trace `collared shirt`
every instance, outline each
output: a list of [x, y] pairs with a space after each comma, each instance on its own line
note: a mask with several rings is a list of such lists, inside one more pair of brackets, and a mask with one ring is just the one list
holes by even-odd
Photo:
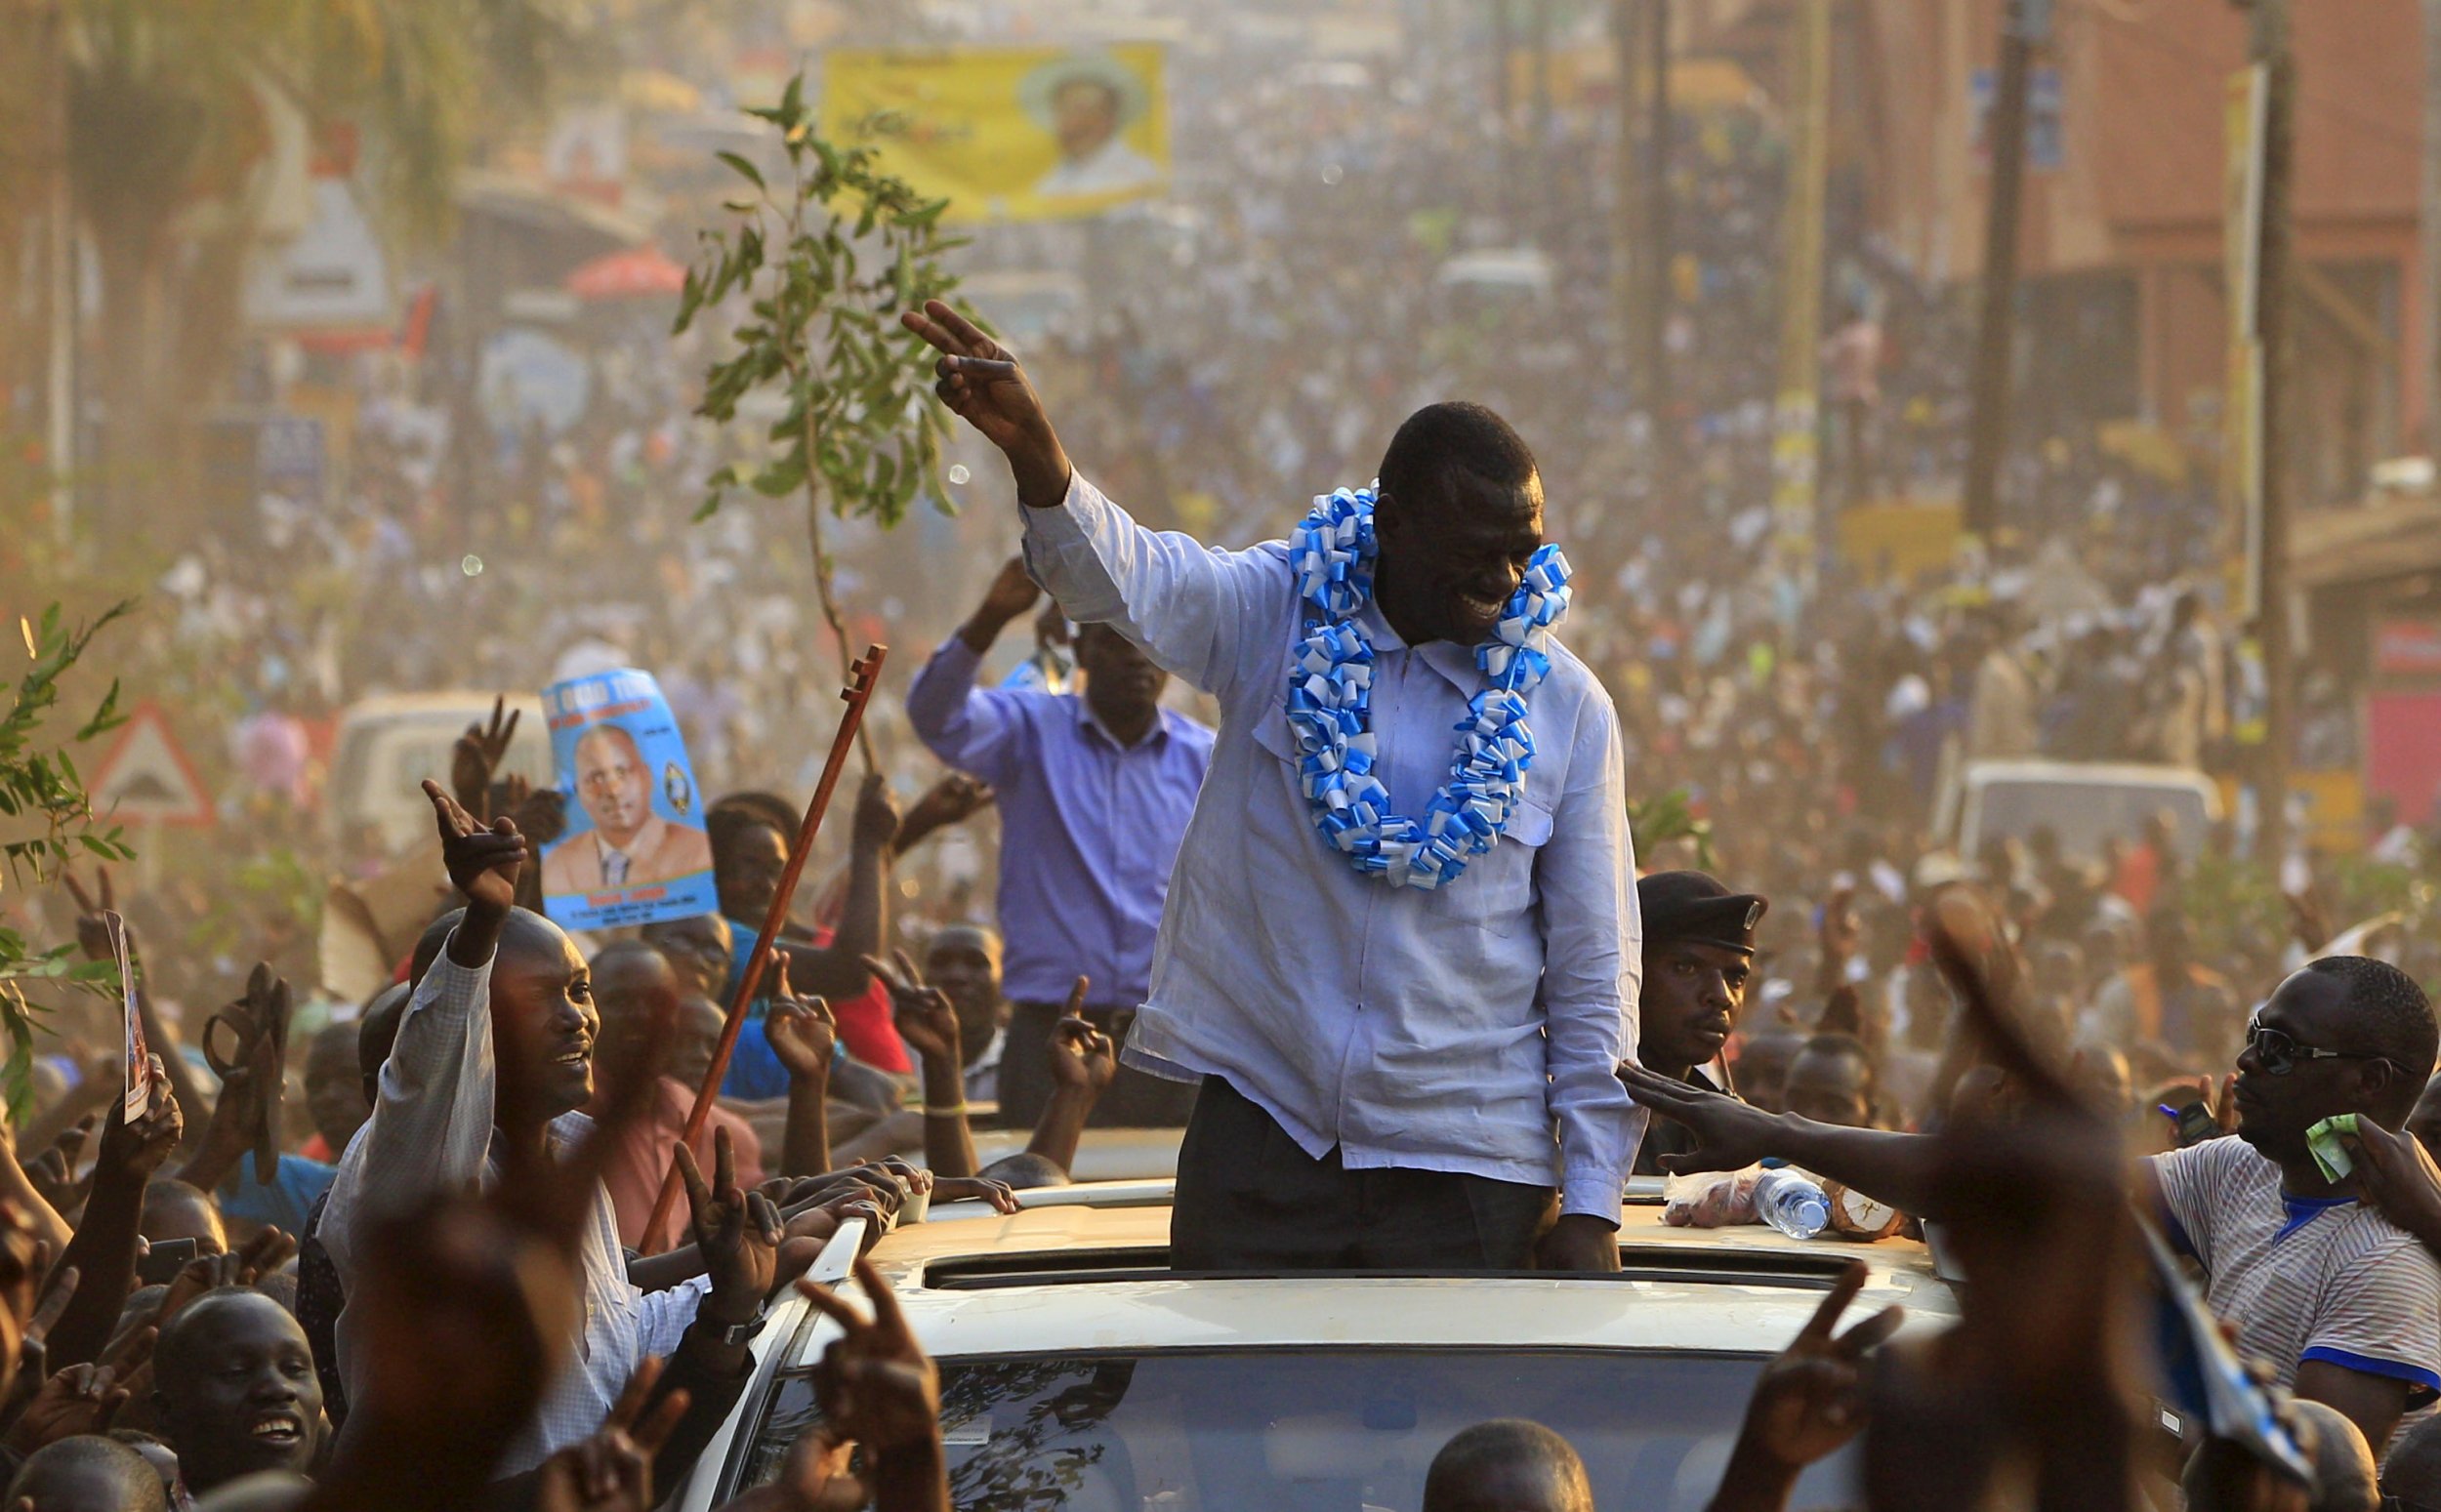
[[[1316, 1159], [1337, 1145], [1346, 1167], [1435, 1169], [1560, 1188], [1562, 1210], [1615, 1220], [1644, 1119], [1613, 1073], [1633, 1042], [1642, 955], [1619, 727], [1609, 697], [1581, 660], [1554, 641], [1551, 673], [1528, 700], [1536, 756], [1507, 834], [1451, 884], [1432, 891], [1395, 888], [1357, 875], [1313, 828], [1283, 706], [1301, 612], [1284, 541], [1234, 552], [1209, 550], [1184, 535], [1146, 531], [1080, 476], [1059, 508], [1024, 511], [1028, 567], [1077, 621], [1108, 624], [1220, 703], [1220, 735], [1172, 879], [1147, 1000], [1128, 1042], [1128, 1062], [1157, 1075], [1225, 1077]], [[1398, 811], [1418, 815], [1450, 769], [1458, 725], [1479, 684], [1470, 648], [1441, 641], [1410, 649], [1370, 607], [1361, 621], [1375, 647], [1372, 710], [1378, 772]]]
[[[343, 1158], [318, 1231], [344, 1289], [353, 1292], [360, 1246], [374, 1242], [374, 1225], [441, 1192], [457, 1192], [497, 1178], [493, 1156], [495, 1075], [489, 998], [490, 962], [472, 969], [454, 963], [445, 948], [418, 986], [380, 1076], [378, 1104]], [[551, 1385], [532, 1419], [512, 1440], [497, 1474], [517, 1475], [598, 1430], [638, 1364], [647, 1355], [666, 1357], [678, 1346], [708, 1285], [702, 1277], [667, 1291], [641, 1292], [627, 1278], [615, 1210], [607, 1190], [597, 1184], [595, 1212], [580, 1241], [586, 1294], [575, 1358]], [[339, 1366], [351, 1403], [360, 1408], [382, 1362], [365, 1357], [357, 1341], [355, 1308], [340, 1312], [335, 1332]], [[553, 1124], [552, 1139], [562, 1148], [584, 1137], [592, 1121], [573, 1112]]]
[[1012, 1001], [1063, 1002], [1080, 973], [1091, 978], [1088, 1006], [1132, 1007], [1143, 1001], [1173, 865], [1211, 758], [1215, 733], [1189, 717], [1164, 709], [1150, 730], [1132, 747], [1119, 744], [1080, 695], [974, 687], [980, 655], [955, 634], [932, 655], [910, 688], [904, 705], [911, 726], [938, 758], [994, 786], [1003, 822], [998, 905], [1005, 943], [1004, 989]]

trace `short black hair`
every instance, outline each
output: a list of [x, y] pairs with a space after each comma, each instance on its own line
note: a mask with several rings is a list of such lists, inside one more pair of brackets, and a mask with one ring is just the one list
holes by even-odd
[[52, 1442], [27, 1458], [8, 1485], [4, 1499], [13, 1507], [22, 1497], [41, 1505], [48, 1501], [43, 1490], [59, 1480], [95, 1472], [117, 1484], [123, 1512], [166, 1512], [168, 1494], [160, 1474], [138, 1451], [115, 1439], [95, 1434], [81, 1434]]
[[793, 845], [795, 834], [792, 828], [778, 821], [759, 804], [749, 804], [732, 797], [713, 806], [705, 815], [706, 833], [716, 871], [725, 871], [733, 862], [737, 847], [750, 833], [758, 829], [768, 829], [780, 835], [784, 845]]
[[1428, 1469], [1423, 1496], [1423, 1512], [1492, 1512], [1516, 1506], [1513, 1489], [1520, 1478], [1542, 1482], [1542, 1503], [1553, 1512], [1593, 1512], [1590, 1482], [1582, 1459], [1564, 1437], [1541, 1424], [1521, 1419], [1495, 1419], [1464, 1429], [1439, 1450]]
[[1380, 489], [1403, 508], [1429, 509], [1450, 507], [1467, 482], [1504, 488], [1521, 488], [1537, 475], [1537, 463], [1522, 437], [1500, 416], [1481, 404], [1460, 401], [1431, 404], [1412, 414], [1395, 432], [1379, 469]]
[[2420, 1087], [2433, 1074], [2437, 1055], [2441, 1057], [2441, 1030], [2427, 996], [2412, 977], [2394, 965], [2366, 956], [2333, 956], [2311, 961], [2306, 969], [2339, 980], [2345, 988], [2344, 1005], [2361, 1024], [2374, 1052], [2399, 1066]]

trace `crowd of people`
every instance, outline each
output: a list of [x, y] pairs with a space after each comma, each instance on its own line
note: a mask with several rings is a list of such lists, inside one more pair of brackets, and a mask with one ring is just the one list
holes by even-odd
[[[2224, 881], [2248, 837], [2142, 822], [2087, 855], [2043, 830], [1958, 857], [1936, 843], [1928, 797], [1960, 759], [2130, 757], [2234, 775], [2261, 741], [2259, 667], [2224, 612], [2204, 485], [2131, 455], [2055, 405], [2008, 460], [2008, 530], [1909, 569], [1834, 546], [1839, 512], [1940, 490], [1964, 452], [1963, 312], [1847, 235], [1826, 374], [1832, 414], [1820, 549], [1791, 552], [1770, 510], [1780, 145], [1756, 112], [1685, 114], [1670, 146], [1681, 215], [1666, 396], [1604, 340], [1612, 278], [1602, 220], [1533, 203], [1540, 182], [1600, 182], [1595, 142], [1469, 119], [1413, 79], [1357, 91], [1267, 57], [1179, 79], [1177, 191], [1162, 212], [987, 234], [979, 256], [1077, 267], [1098, 296], [1018, 356], [938, 310], [916, 324], [944, 355], [943, 397], [1011, 461], [1027, 525], [1013, 561], [996, 475], [964, 520], [922, 516], [914, 549], [849, 521], [834, 544], [861, 639], [901, 647], [873, 717], [886, 767], [852, 791], [765, 968], [700, 1134], [685, 1131], [792, 853], [827, 725], [834, 648], [767, 517], [743, 507], [682, 524], [724, 443], [685, 415], [704, 348], [645, 322], [599, 333], [600, 394], [563, 431], [484, 413], [468, 392], [376, 383], [328, 497], [261, 499], [246, 536], [201, 540], [157, 580], [170, 632], [137, 653], [130, 683], [227, 732], [224, 832], [293, 859], [305, 895], [222, 869], [174, 870], [125, 907], [139, 926], [150, 1093], [125, 1103], [115, 1019], [65, 1002], [0, 1160], [0, 1510], [522, 1507], [641, 1512], [682, 1480], [740, 1395], [763, 1320], [847, 1224], [876, 1242], [909, 1204], [985, 1203], [1070, 1181], [1096, 1126], [1182, 1127], [1173, 1251], [1181, 1267], [1616, 1268], [1620, 1191], [1633, 1174], [1700, 1183], [1784, 1161], [1894, 1206], [1964, 1279], [1962, 1323], [1919, 1350], [1880, 1316], [1839, 1330], [1857, 1275], [1760, 1376], [1714, 1508], [1783, 1508], [1800, 1469], [1863, 1437], [1866, 1503], [1884, 1509], [1981, 1506], [1999, 1463], [2055, 1506], [2233, 1508], [2441, 1508], [2441, 1126], [2427, 941], [2388, 962], [2324, 953], [2348, 920], [2299, 885], [2289, 934], [2231, 927]], [[1467, 502], [1575, 559], [1570, 616], [1530, 696], [1537, 766], [1479, 795], [1502, 828], [1438, 888], [1327, 873], [1304, 805], [1363, 762], [1279, 719], [1278, 634], [1306, 650], [1283, 550], [1192, 553], [1124, 513], [1219, 543], [1274, 542], [1314, 495], [1380, 476], [1386, 552], [1413, 563], [1459, 536]], [[502, 731], [472, 729], [429, 795], [454, 895], [383, 992], [358, 1004], [316, 991], [310, 913], [322, 874], [386, 858], [330, 828], [310, 733], [355, 698], [393, 689], [520, 687], [617, 664], [658, 673], [704, 788], [718, 913], [591, 936], [561, 931], [540, 907], [551, 805], [504, 782]], [[937, 1375], [869, 1261], [850, 1299], [802, 1284], [842, 1331], [817, 1374], [822, 1425], [738, 1509], [946, 1508]], [[2226, 1439], [2168, 1447], [2143, 1419], [2137, 1212], [2183, 1257], [2317, 1471], [2311, 1488]], [[1384, 573], [1378, 603], [1333, 611], [1366, 635], [1387, 792], [1428, 790], [1473, 683], [1471, 599], [1503, 604], [1531, 565], [1496, 539], [1497, 588]], [[1424, 1490], [1428, 1512], [1592, 1507], [1585, 1467], [1549, 1428], [1501, 1420], [1453, 1439]], [[1527, 240], [1549, 283], [1494, 296], [1438, 275], [1455, 255]], [[107, 958], [107, 885], [38, 900], [27, 927]], [[2299, 755], [2346, 764], [2344, 703], [2310, 679]], [[1676, 791], [1710, 833], [1643, 845], [1634, 805]], [[1064, 424], [1051, 444], [1001, 398], [1019, 382]], [[2308, 1134], [2338, 1117], [2355, 1173], [2332, 1177]], [[1435, 498], [1453, 479], [1422, 548], [1388, 500]], [[2423, 866], [2410, 815], [2384, 864]]]

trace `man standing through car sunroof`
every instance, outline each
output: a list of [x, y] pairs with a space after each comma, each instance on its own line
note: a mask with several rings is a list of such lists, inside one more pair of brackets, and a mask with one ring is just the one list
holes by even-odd
[[1410, 417], [1389, 444], [1377, 486], [1322, 496], [1290, 538], [1232, 553], [1142, 528], [1072, 469], [1031, 385], [1012, 354], [939, 302], [905, 322], [940, 351], [938, 393], [1008, 457], [1022, 509], [1027, 568], [1079, 624], [1105, 624], [1220, 702], [1221, 728], [1171, 881], [1147, 996], [1124, 1054], [1138, 1070], [1201, 1084], [1179, 1156], [1171, 1247], [1178, 1269], [1516, 1267], [1529, 1263], [1555, 1197], [1559, 1213], [1540, 1250], [1547, 1265], [1615, 1270], [1620, 1201], [1641, 1124], [1610, 1072], [1634, 1042], [1641, 950], [1619, 726], [1610, 700], [1589, 669], [1551, 634], [1569, 600], [1566, 559], [1544, 540], [1543, 488], [1531, 452], [1503, 419], [1476, 404], [1434, 404]]

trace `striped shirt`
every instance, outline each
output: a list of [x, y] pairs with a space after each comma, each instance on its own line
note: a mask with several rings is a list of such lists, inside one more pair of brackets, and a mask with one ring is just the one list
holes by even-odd
[[2172, 1245], [2199, 1261], [2207, 1273], [2207, 1303], [2215, 1317], [2237, 1323], [2239, 1352], [2273, 1363], [2279, 1384], [2290, 1386], [2302, 1363], [2319, 1360], [2357, 1371], [2408, 1381], [2411, 1407], [2429, 1401], [2441, 1390], [2441, 1266], [2419, 1241], [2354, 1198], [2299, 1199], [2283, 1194], [2279, 1166], [2237, 1137], [2222, 1137], [2150, 1159], [2170, 1213]]

